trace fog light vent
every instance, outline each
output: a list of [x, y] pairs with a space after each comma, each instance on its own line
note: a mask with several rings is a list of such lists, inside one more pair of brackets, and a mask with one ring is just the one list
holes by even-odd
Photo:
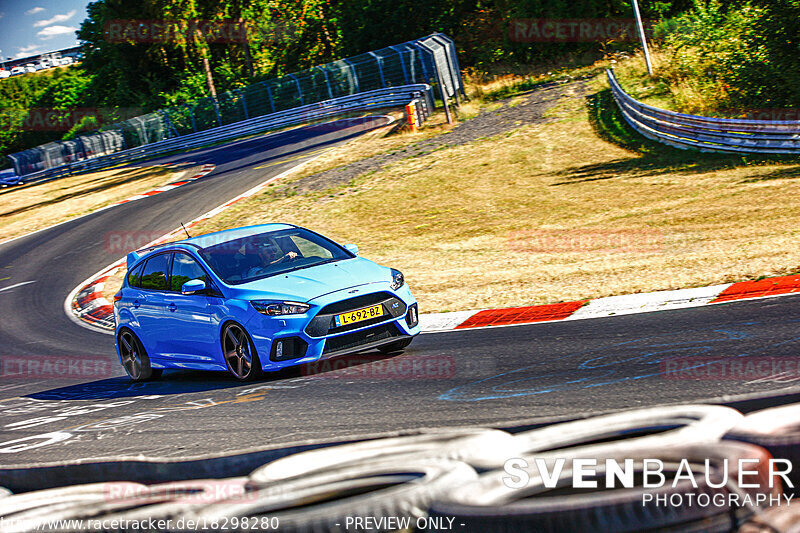
[[271, 361], [281, 361], [295, 359], [303, 357], [305, 355], [308, 345], [305, 341], [298, 337], [289, 337], [285, 338], [278, 338], [273, 341], [270, 356]]
[[419, 319], [418, 314], [418, 307], [416, 303], [409, 306], [406, 318], [407, 325], [410, 327], [415, 327], [418, 323]]

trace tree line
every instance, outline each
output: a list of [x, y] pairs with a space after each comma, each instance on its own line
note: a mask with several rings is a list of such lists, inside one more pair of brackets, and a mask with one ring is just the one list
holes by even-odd
[[[584, 55], [591, 58], [613, 46], [630, 48], [635, 42], [615, 43], [613, 39], [582, 42], [535, 41], [521, 42], [508, 31], [513, 21], [533, 18], [584, 20], [632, 17], [630, 0], [178, 0], [99, 0], [90, 4], [77, 34], [85, 53], [81, 64], [56, 74], [7, 79], [0, 82], [0, 106], [13, 112], [0, 136], [0, 150], [5, 154], [54, 139], [67, 138], [99, 124], [90, 116], [57, 131], [23, 130], [19, 111], [29, 108], [81, 108], [110, 110], [109, 117], [123, 117], [133, 110], [142, 113], [212, 95], [349, 56], [407, 41], [435, 32], [447, 33], [456, 41], [462, 67], [488, 73], [544, 63], [553, 64], [564, 58]], [[800, 0], [722, 0], [718, 4], [719, 25], [725, 24], [725, 13], [738, 11], [743, 5], [756, 5], [763, 14], [759, 47], [773, 48], [774, 71], [789, 83], [795, 80], [789, 73], [799, 61], [797, 27], [800, 16]], [[684, 21], [679, 24], [661, 25], [668, 35], [687, 31], [686, 19], [713, 0], [660, 0], [640, 2], [645, 20]], [[706, 43], [691, 43], [702, 48]]]

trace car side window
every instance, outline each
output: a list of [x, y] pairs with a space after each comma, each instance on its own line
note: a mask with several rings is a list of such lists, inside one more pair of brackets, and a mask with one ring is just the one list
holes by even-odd
[[128, 275], [128, 284], [130, 287], [141, 288], [141, 274], [144, 264], [140, 262]]
[[175, 291], [180, 291], [184, 283], [191, 280], [200, 279], [207, 282], [207, 274], [200, 264], [192, 257], [185, 253], [175, 253], [172, 265], [172, 269], [170, 279], [170, 290]]
[[142, 289], [151, 290], [167, 290], [167, 274], [169, 270], [170, 258], [172, 254], [167, 253], [158, 255], [151, 258], [146, 263], [142, 272], [140, 285]]

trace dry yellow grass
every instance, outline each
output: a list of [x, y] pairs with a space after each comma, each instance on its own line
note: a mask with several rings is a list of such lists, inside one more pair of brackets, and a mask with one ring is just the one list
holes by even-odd
[[177, 171], [161, 167], [149, 168], [121, 168], [63, 178], [46, 183], [10, 188], [0, 191], [0, 240], [4, 241], [93, 211], [97, 209], [151, 189], [177, 180], [189, 174], [191, 168]]
[[510, 135], [439, 151], [433, 156], [404, 161], [346, 186], [322, 193], [280, 198], [266, 193], [243, 202], [195, 229], [198, 233], [256, 223], [284, 221], [314, 228], [342, 242], [358, 242], [363, 256], [402, 269], [426, 312], [544, 303], [635, 292], [689, 287], [796, 271], [800, 262], [800, 252], [795, 245], [800, 217], [800, 166], [784, 164], [714, 168], [653, 168], [637, 155], [600, 140], [589, 124], [582, 98], [572, 98], [561, 105], [553, 123], [521, 128]]
[[[510, 134], [442, 150], [425, 157], [405, 160], [336, 189], [287, 197], [269, 191], [242, 202], [193, 230], [197, 234], [244, 225], [271, 222], [289, 222], [309, 227], [342, 242], [357, 242], [363, 256], [402, 270], [425, 312], [526, 305], [705, 285], [798, 271], [800, 252], [796, 246], [800, 223], [800, 166], [788, 163], [764, 163], [754, 166], [729, 160], [705, 162], [687, 154], [686, 165], [671, 159], [650, 159], [601, 140], [590, 125], [583, 97], [566, 97], [548, 115], [550, 123], [519, 128]], [[603, 76], [591, 82], [595, 89], [603, 88]], [[358, 148], [361, 154], [373, 149]]]

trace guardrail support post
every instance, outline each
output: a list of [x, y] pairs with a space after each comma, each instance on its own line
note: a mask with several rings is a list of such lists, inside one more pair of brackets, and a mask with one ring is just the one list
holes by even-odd
[[306, 104], [304, 104], [303, 96], [302, 89], [302, 88], [298, 79], [292, 74], [288, 74], [287, 76], [294, 80], [297, 87], [299, 99], [300, 99], [301, 106]]
[[402, 50], [398, 50], [396, 46], [390, 46], [391, 49], [398, 53], [400, 60], [401, 67], [403, 74], [405, 83], [410, 85], [407, 69], [404, 61], [403, 54]]
[[184, 104], [185, 108], [186, 106], [189, 111], [192, 125], [192, 131], [196, 133], [197, 131], [196, 122], [194, 114], [193, 109], [189, 104]]
[[327, 91], [330, 99], [334, 99], [332, 89], [327, 71], [326, 70], [323, 66], [318, 66], [315, 68], [319, 68], [322, 71], [324, 75], [327, 88]]
[[246, 99], [244, 94], [243, 94], [241, 90], [236, 90], [236, 91], [239, 95], [241, 99], [244, 114], [245, 120], [249, 119], [249, 115], [248, 110], [246, 103]]
[[218, 126], [222, 126], [221, 116], [219, 110], [218, 102], [216, 97], [210, 97], [214, 108], [215, 112], [217, 118]]
[[379, 71], [382, 87], [386, 87], [386, 84], [383, 69], [382, 62], [382, 58], [372, 51], [367, 53], [374, 57], [376, 61]]
[[448, 124], [453, 124], [453, 119], [449, 107], [449, 103], [446, 88], [441, 73], [437, 67], [436, 71], [438, 84], [439, 84], [440, 92], [443, 100], [443, 104], [445, 112], [446, 118]]
[[[172, 131], [173, 135], [170, 137], [175, 137], [179, 136], [179, 134], [173, 123], [169, 117], [166, 111], [161, 110], [160, 113]], [[122, 131], [122, 127], [120, 125], [119, 129], [122, 136], [123, 141], [124, 145], [126, 144], [124, 141], [124, 135]]]
[[275, 108], [272, 95], [271, 90], [269, 86], [266, 82], [261, 82], [261, 84], [265, 87], [272, 112], [273, 113], [275, 113]]
[[360, 91], [360, 86], [357, 73], [355, 67], [348, 59], [344, 59], [343, 61], [348, 65], [351, 71], [355, 85], [355, 93], [359, 93]]

